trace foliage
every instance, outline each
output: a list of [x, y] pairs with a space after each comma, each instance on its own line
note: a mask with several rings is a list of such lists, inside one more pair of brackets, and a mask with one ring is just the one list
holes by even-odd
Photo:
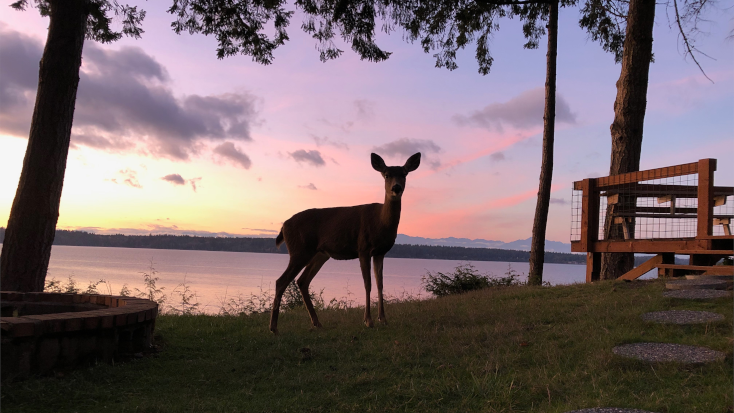
[[[252, 56], [254, 61], [263, 64], [269, 64], [273, 61], [273, 50], [289, 39], [286, 30], [293, 12], [284, 10], [285, 0], [251, 0], [229, 1], [193, 0], [173, 0], [173, 4], [167, 11], [177, 17], [171, 26], [178, 35], [182, 32], [199, 33], [206, 35], [215, 35], [218, 42], [217, 55], [219, 59], [241, 53]], [[265, 26], [271, 24], [274, 28], [276, 33], [272, 39], [262, 33]]]
[[[140, 38], [143, 32], [141, 25], [147, 13], [143, 10], [138, 10], [137, 6], [132, 6], [125, 4], [121, 4], [116, 0], [87, 0], [89, 17], [87, 21], [86, 38], [103, 43], [111, 43], [120, 39], [123, 35], [135, 38]], [[29, 5], [37, 8], [42, 16], [49, 16], [51, 12], [49, 0], [19, 0], [11, 4], [11, 7], [17, 10], [25, 10]], [[122, 27], [120, 31], [116, 31], [112, 29], [112, 18], [110, 14], [121, 21]]]
[[95, 282], [90, 281], [88, 286], [86, 290], [82, 291], [82, 293], [87, 294], [102, 294], [98, 290], [98, 286], [101, 284], [106, 284], [106, 281], [103, 279], [101, 279]]
[[143, 290], [135, 288], [135, 296], [139, 298], [144, 298], [158, 303], [160, 307], [163, 307], [167, 299], [167, 297], [163, 291], [166, 287], [158, 287], [157, 283], [160, 279], [155, 275], [159, 273], [154, 267], [153, 259], [150, 259], [149, 268], [147, 272], [141, 272], [144, 284]]
[[179, 298], [178, 300], [179, 308], [172, 305], [168, 308], [170, 313], [182, 315], [192, 315], [200, 313], [199, 306], [200, 305], [197, 301], [197, 297], [196, 292], [191, 290], [189, 285], [186, 281], [186, 275], [183, 280], [172, 292], [172, 295], [176, 294]]
[[622, 54], [625, 35], [625, 31], [628, 3], [617, 0], [587, 0], [581, 10], [582, 16], [579, 22], [580, 26], [588, 32], [591, 39], [600, 43], [604, 50], [613, 54], [616, 63], [620, 63], [622, 59]]
[[457, 266], [452, 273], [445, 274], [441, 272], [433, 273], [429, 271], [422, 278], [422, 284], [424, 289], [436, 296], [440, 297], [449, 295], [460, 294], [472, 291], [493, 287], [510, 286], [523, 285], [525, 283], [519, 280], [520, 275], [515, 271], [510, 266], [504, 277], [494, 277], [488, 274], [480, 274], [472, 264], [468, 263], [464, 263]]
[[[52, 377], [34, 378], [2, 385], [2, 413], [35, 412], [97, 412], [105, 410], [124, 412], [233, 412], [240, 411], [263, 412], [513, 412], [558, 413], [599, 406], [613, 406], [668, 413], [725, 412], [732, 406], [732, 298], [702, 301], [663, 298], [664, 280], [657, 281], [603, 282], [546, 288], [516, 287], [482, 290], [456, 296], [395, 304], [386, 308], [389, 324], [376, 323], [374, 329], [362, 326], [362, 309], [324, 310], [318, 313], [324, 327], [316, 330], [308, 324], [306, 311], [291, 311], [281, 314], [278, 338], [269, 333], [267, 313], [238, 317], [160, 315], [156, 321], [156, 342], [163, 351], [131, 362], [94, 365]], [[727, 360], [693, 367], [670, 363], [649, 364], [616, 357], [611, 349], [619, 344], [648, 341], [703, 346], [726, 353]], [[640, 316], [643, 312], [667, 310], [707, 310], [725, 315], [724, 321], [702, 325], [677, 326], [646, 323]]]

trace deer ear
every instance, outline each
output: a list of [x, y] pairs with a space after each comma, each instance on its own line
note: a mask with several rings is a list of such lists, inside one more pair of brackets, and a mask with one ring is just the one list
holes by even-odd
[[378, 155], [372, 152], [371, 157], [371, 163], [373, 168], [377, 171], [382, 173], [383, 172], [387, 169], [387, 167], [383, 159]]
[[417, 169], [420, 164], [421, 154], [420, 152], [413, 155], [408, 159], [403, 167], [406, 171], [407, 172], [411, 172]]

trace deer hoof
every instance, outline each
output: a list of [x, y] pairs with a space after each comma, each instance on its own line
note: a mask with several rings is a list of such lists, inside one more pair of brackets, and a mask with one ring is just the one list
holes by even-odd
[[312, 325], [316, 328], [322, 328], [322, 324], [318, 321], [317, 321]]
[[388, 323], [385, 317], [383, 316], [384, 317], [379, 317], [378, 320], [379, 321], [386, 325], [387, 323], [388, 325]]
[[370, 328], [374, 327], [374, 324], [372, 320], [373, 319], [369, 319], [364, 321], [366, 327], [370, 327]]
[[278, 334], [278, 329], [275, 327], [270, 327], [270, 331], [275, 335], [277, 336]]

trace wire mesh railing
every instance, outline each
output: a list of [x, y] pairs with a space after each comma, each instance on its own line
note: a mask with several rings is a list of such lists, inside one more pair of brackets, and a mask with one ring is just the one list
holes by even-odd
[[[592, 241], [625, 240], [655, 240], [695, 238], [702, 236], [730, 236], [730, 222], [734, 215], [734, 188], [713, 186], [713, 172], [715, 168], [715, 160], [703, 160], [695, 163], [575, 182], [572, 191], [571, 241], [581, 241], [583, 236]], [[699, 180], [699, 167], [705, 169], [703, 178]]]

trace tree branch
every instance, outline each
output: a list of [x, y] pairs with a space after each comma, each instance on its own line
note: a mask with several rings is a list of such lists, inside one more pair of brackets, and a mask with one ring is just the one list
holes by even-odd
[[678, 27], [686, 49], [686, 54], [690, 55], [694, 62], [705, 77], [706, 77], [713, 85], [714, 81], [708, 77], [696, 58], [693, 52], [696, 50], [694, 46], [691, 45], [686, 35], [682, 25], [678, 8], [677, 0], [673, 0], [676, 22]]

